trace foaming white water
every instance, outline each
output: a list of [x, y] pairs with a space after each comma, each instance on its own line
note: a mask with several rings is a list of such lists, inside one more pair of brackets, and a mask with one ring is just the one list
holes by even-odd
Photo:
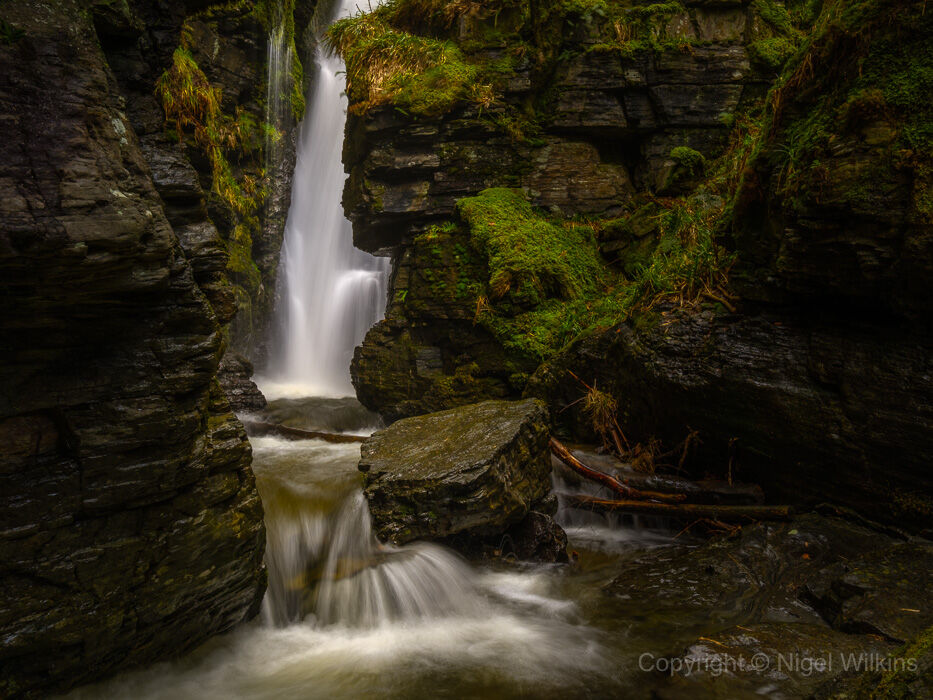
[[77, 690], [71, 698], [131, 698], [143, 700], [286, 699], [326, 698], [551, 697], [581, 697], [580, 680], [606, 677], [613, 663], [576, 627], [491, 608], [479, 616], [426, 619], [365, 629], [342, 627], [316, 628], [305, 624], [279, 628], [251, 625], [230, 636], [218, 639], [194, 657], [126, 675], [105, 684]]
[[373, 533], [368, 507], [362, 493], [358, 490], [351, 493], [336, 510], [336, 514], [323, 515], [321, 511], [303, 509], [288, 518], [273, 514], [269, 519], [266, 561], [269, 573], [269, 590], [263, 602], [263, 617], [270, 623], [281, 625], [307, 620], [317, 626], [340, 625], [372, 628], [396, 621], [405, 621], [475, 612], [481, 604], [473, 571], [455, 554], [441, 547], [424, 543], [400, 547], [380, 544]]
[[[385, 308], [388, 261], [353, 248], [351, 223], [344, 216], [341, 199], [345, 177], [341, 157], [346, 110], [344, 66], [340, 58], [329, 53], [320, 42], [316, 54], [316, 74], [299, 140], [292, 196], [280, 261], [280, 278], [284, 289], [276, 309], [282, 333], [281, 351], [270, 367], [273, 380], [282, 384], [301, 385], [305, 396], [348, 396], [354, 393], [349, 377], [349, 366], [354, 347], [360, 343], [368, 329], [381, 318]], [[357, 7], [353, 0], [342, 0], [337, 7], [337, 16], [345, 16]]]
[[[341, 489], [324, 473], [330, 493], [318, 494], [311, 484], [270, 485], [263, 467], [256, 471], [267, 509], [269, 586], [264, 602], [262, 622], [251, 623], [233, 634], [216, 638], [188, 657], [74, 691], [72, 699], [128, 697], [150, 700], [253, 698], [259, 699], [302, 698], [529, 697], [582, 696], [585, 683], [611, 683], [617, 670], [594, 630], [581, 623], [575, 606], [555, 596], [553, 577], [544, 569], [503, 572], [477, 571], [455, 554], [439, 546], [422, 543], [401, 547], [380, 546], [373, 534], [367, 506], [360, 491], [344, 484], [342, 500], [336, 509], [326, 504]], [[257, 460], [285, 459], [302, 451], [267, 439], [257, 445]], [[339, 462], [353, 456], [337, 452], [328, 457]]]

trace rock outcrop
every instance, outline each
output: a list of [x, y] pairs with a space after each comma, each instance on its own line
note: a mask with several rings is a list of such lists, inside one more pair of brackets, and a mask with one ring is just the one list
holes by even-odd
[[[417, 539], [460, 541], [499, 535], [528, 516], [530, 510], [546, 496], [550, 487], [547, 411], [539, 402], [528, 400], [519, 402], [489, 401], [399, 421], [374, 435], [363, 444], [359, 469], [364, 472], [366, 493], [378, 537], [400, 544]], [[549, 535], [550, 529], [529, 522], [532, 537]], [[535, 555], [535, 545], [528, 546], [528, 556]]]
[[[373, 108], [349, 122], [344, 160], [351, 173], [344, 200], [359, 246], [396, 251], [387, 318], [372, 330], [353, 360], [353, 378], [362, 402], [390, 419], [484, 399], [536, 396], [550, 405], [559, 432], [592, 439], [591, 425], [583, 410], [584, 382], [612, 394], [620, 404], [620, 424], [628, 439], [646, 443], [657, 437], [671, 450], [692, 430], [700, 431], [693, 469], [721, 477], [731, 468], [744, 480], [760, 482], [769, 498], [813, 503], [832, 499], [916, 530], [929, 530], [933, 493], [927, 462], [933, 436], [930, 304], [933, 234], [930, 200], [930, 100], [920, 97], [928, 84], [930, 19], [921, 2], [824, 2], [819, 16], [806, 19], [798, 3], [689, 2], [651, 5], [621, 3], [623, 18], [653, 16], [652, 40], [641, 41], [636, 24], [622, 22], [622, 51], [597, 20], [564, 24], [562, 34], [530, 37], [492, 105], [414, 119], [387, 108]], [[656, 201], [693, 191], [693, 210], [718, 209], [714, 239], [734, 261], [722, 266], [733, 296], [718, 304], [714, 288], [682, 309], [664, 301], [664, 279], [648, 312], [626, 308], [548, 358], [528, 356], [482, 320], [497, 293], [489, 286], [489, 262], [476, 248], [454, 202], [493, 185], [524, 188], [530, 201], [557, 214], [598, 217], [600, 253], [626, 281], [646, 265], [661, 239], [658, 222], [676, 208]], [[459, 32], [460, 45], [483, 43], [480, 19]], [[541, 336], [568, 317], [543, 314], [530, 329]], [[731, 137], [720, 171], [703, 173], [703, 164], [722, 152]], [[755, 122], [730, 134], [727, 123]], [[553, 57], [542, 71], [535, 54]]]
[[[0, 440], [4, 446], [0, 467], [0, 696], [37, 696], [125, 668], [180, 654], [256, 613], [265, 587], [262, 510], [250, 465], [250, 447], [217, 382], [216, 372], [224, 344], [220, 322], [227, 318], [225, 292], [211, 284], [222, 267], [214, 230], [195, 216], [174, 231], [158, 191], [188, 191], [193, 175], [170, 146], [155, 152], [136, 134], [135, 121], [155, 112], [136, 102], [126, 103], [108, 61], [114, 41], [131, 45], [141, 37], [140, 17], [118, 4], [26, 0], [3, 3], [0, 15], [9, 31], [0, 38], [0, 115], [5, 137], [0, 144], [0, 293], [5, 305], [0, 321]], [[152, 31], [177, 31], [186, 6], [168, 3]], [[168, 198], [174, 221], [183, 219], [181, 200]], [[153, 100], [150, 82], [143, 100]]]
[[[251, 360], [264, 360], [275, 296], [278, 260], [290, 198], [291, 177], [295, 156], [296, 120], [288, 99], [280, 100], [283, 108], [273, 115], [268, 108], [267, 45], [271, 25], [282, 20], [273, 8], [290, 13], [294, 3], [245, 2], [236, 4], [184, 3], [158, 3], [151, 0], [133, 0], [124, 7], [103, 2], [93, 4], [93, 18], [102, 46], [126, 105], [126, 119], [136, 133], [167, 216], [220, 323], [229, 325], [229, 346]], [[167, 128], [163, 106], [153, 89], [179, 49], [187, 50], [196, 71], [201, 71], [208, 87], [219, 95], [219, 119], [235, 121], [233, 144], [223, 143], [224, 164], [220, 166], [190, 134], [177, 134]], [[244, 187], [247, 177], [262, 183], [265, 194], [261, 202], [252, 202]], [[232, 195], [230, 182], [218, 186], [218, 172], [226, 169], [242, 192]], [[283, 83], [272, 88], [291, 94], [290, 81], [296, 79], [286, 66]], [[286, 41], [304, 29], [292, 20]], [[263, 135], [272, 127], [280, 133], [275, 140]]]
[[[601, 44], [606, 20], [594, 17], [563, 26], [557, 45], [533, 42], [527, 51], [550, 51], [554, 56], [545, 71], [527, 57], [514, 60], [512, 71], [492, 106], [461, 106], [440, 117], [414, 119], [391, 107], [375, 108], [348, 120], [344, 159], [349, 175], [343, 206], [353, 223], [355, 244], [371, 252], [395, 253], [387, 318], [370, 331], [352, 364], [353, 381], [362, 403], [392, 419], [490, 398], [518, 396], [537, 363], [507, 348], [476, 321], [482, 295], [469, 287], [484, 279], [485, 262], [461, 236], [435, 232], [428, 242], [420, 235], [433, 225], [456, 220], [455, 202], [492, 186], [523, 187], [533, 204], [565, 215], [626, 216], [637, 191], [680, 192], [690, 183], [674, 181], [678, 164], [670, 157], [674, 147], [688, 147], [709, 158], [721, 152], [728, 134], [728, 117], [765, 92], [773, 73], [762, 72], [750, 56], [749, 47], [767, 33], [760, 15], [746, 1], [688, 2], [659, 29], [664, 45], [624, 52]], [[483, 27], [461, 29], [461, 43], [482, 41]], [[489, 61], [503, 57], [502, 47], [488, 46]]]
[[591, 423], [578, 404], [582, 389], [568, 370], [618, 397], [620, 422], [628, 436], [653, 436], [672, 446], [682, 442], [690, 429], [699, 431], [703, 441], [694, 457], [714, 475], [725, 476], [729, 463], [736, 478], [761, 485], [770, 499], [815, 504], [827, 500], [845, 503], [878, 519], [928, 529], [930, 516], [921, 494], [933, 492], [926, 456], [933, 447], [928, 398], [933, 394], [929, 368], [930, 348], [923, 339], [896, 326], [880, 329], [857, 318], [844, 323], [825, 315], [808, 318], [788, 311], [740, 315], [718, 315], [712, 312], [673, 314], [664, 327], [641, 331], [628, 324], [581, 339], [534, 374], [527, 391], [553, 406], [560, 433], [593, 437]]
[[245, 413], [258, 411], [266, 407], [267, 401], [252, 379], [253, 371], [253, 364], [240, 355], [229, 351], [225, 353], [218, 369], [218, 380], [223, 388], [232, 410], [238, 413]]
[[[929, 100], [908, 104], [912, 82], [929, 62], [925, 47], [933, 28], [920, 3], [863, 3], [827, 20], [781, 88], [772, 93], [773, 113], [757, 154], [745, 170], [725, 239], [737, 255], [732, 283], [745, 300], [736, 313], [669, 313], [661, 326], [630, 323], [579, 341], [532, 379], [527, 393], [547, 399], [567, 431], [585, 431], [586, 420], [575, 403], [581, 389], [567, 369], [611, 392], [621, 402], [622, 428], [632, 437], [658, 436], [676, 445], [690, 428], [702, 432], [704, 468], [722, 475], [730, 463], [744, 479], [760, 482], [772, 499], [843, 502], [875, 518], [929, 533], [933, 502], [933, 483], [927, 464], [933, 438], [933, 350], [927, 289], [933, 278], [933, 225], [928, 200], [931, 182], [928, 145], [914, 150], [931, 117]], [[861, 40], [871, 30], [872, 42]]]

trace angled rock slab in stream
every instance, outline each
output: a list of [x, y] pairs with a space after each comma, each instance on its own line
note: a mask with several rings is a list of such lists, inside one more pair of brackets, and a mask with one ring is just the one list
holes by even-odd
[[500, 534], [526, 516], [534, 505], [548, 494], [550, 469], [548, 413], [543, 404], [535, 400], [514, 401], [489, 401], [402, 420], [375, 434], [363, 444], [359, 470], [365, 473], [365, 489], [378, 537], [399, 544], [418, 539], [446, 539], [457, 535], [484, 536]]

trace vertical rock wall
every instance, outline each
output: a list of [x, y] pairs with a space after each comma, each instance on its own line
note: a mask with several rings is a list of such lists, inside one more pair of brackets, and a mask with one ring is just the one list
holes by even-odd
[[[172, 230], [130, 115], [140, 105], [125, 103], [94, 28], [135, 21], [129, 13], [70, 1], [20, 0], [3, 4], [0, 15], [18, 33], [0, 42], [0, 278], [0, 445], [0, 696], [34, 695], [91, 679], [119, 668], [177, 654], [255, 614], [264, 589], [262, 510], [250, 466], [250, 447], [214, 376], [222, 351], [221, 304], [197, 283], [211, 276], [220, 263], [214, 254], [196, 255], [189, 250], [198, 233]], [[164, 170], [184, 181], [185, 169], [169, 167]]]
[[[754, 62], [751, 47], [769, 33], [754, 4], [744, 0], [687, 2], [666, 14], [658, 46], [626, 51], [604, 45], [608, 20], [597, 18], [559, 26], [549, 44], [531, 41], [489, 106], [462, 105], [441, 116], [414, 118], [390, 106], [371, 109], [348, 121], [344, 160], [350, 175], [343, 200], [359, 247], [375, 252], [394, 252], [395, 261], [386, 319], [371, 330], [355, 357], [351, 370], [361, 402], [391, 419], [490, 398], [520, 395], [537, 363], [508, 350], [475, 321], [482, 301], [462, 287], [485, 280], [484, 261], [476, 259], [464, 237], [442, 235], [428, 246], [418, 236], [433, 225], [456, 219], [455, 202], [490, 187], [523, 187], [532, 203], [563, 216], [626, 217], [637, 193], [674, 194], [688, 190], [690, 182], [675, 182], [674, 148], [686, 146], [711, 159], [722, 152], [729, 132], [728, 118], [764, 94], [774, 74]], [[484, 60], [497, 61], [508, 51], [484, 37], [495, 29], [496, 16], [474, 26], [464, 20], [457, 40], [461, 45], [489, 43], [477, 52]], [[536, 121], [530, 133], [517, 136], [516, 129], [528, 128], [528, 113]], [[540, 11], [559, 12], [560, 3], [541, 3]], [[547, 61], [535, 63], [534, 53], [552, 55]]]

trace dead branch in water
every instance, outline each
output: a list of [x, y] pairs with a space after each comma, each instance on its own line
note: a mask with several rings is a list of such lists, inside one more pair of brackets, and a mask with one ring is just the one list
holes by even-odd
[[631, 499], [649, 499], [665, 502], [681, 502], [687, 497], [683, 494], [672, 494], [648, 491], [642, 491], [632, 488], [617, 478], [603, 472], [588, 467], [571, 454], [559, 441], [552, 437], [549, 444], [551, 452], [562, 462], [575, 472], [586, 478], [597, 482], [607, 487], [616, 493]]
[[290, 427], [278, 424], [247, 420], [243, 422], [249, 434], [254, 436], [277, 435], [291, 440], [316, 439], [334, 443], [363, 443], [368, 437], [361, 436], [313, 431]]
[[569, 505], [576, 508], [605, 512], [624, 512], [634, 514], [644, 514], [695, 520], [700, 519], [711, 519], [722, 523], [737, 522], [746, 522], [766, 520], [789, 520], [793, 515], [793, 509], [789, 506], [726, 506], [702, 504], [666, 503], [656, 503], [634, 500], [612, 500], [595, 498], [587, 496], [575, 496], [569, 499]]

